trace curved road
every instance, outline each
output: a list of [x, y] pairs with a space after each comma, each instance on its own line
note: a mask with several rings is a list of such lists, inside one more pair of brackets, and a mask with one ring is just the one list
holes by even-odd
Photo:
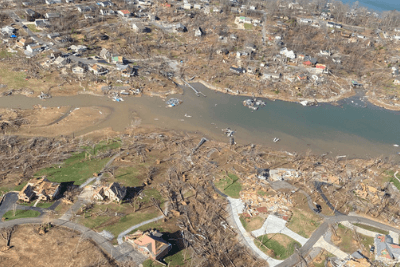
[[[315, 213], [322, 217], [324, 221], [313, 233], [309, 239], [299, 250], [300, 255], [304, 258], [308, 255], [311, 250], [320, 237], [324, 235], [329, 229], [329, 224], [338, 223], [343, 221], [347, 221], [351, 223], [359, 223], [369, 225], [383, 230], [396, 232], [400, 234], [400, 229], [377, 222], [363, 217], [351, 216], [346, 215], [339, 213], [341, 212], [335, 211], [335, 216], [327, 216], [320, 213], [316, 213], [314, 210], [314, 205], [311, 198], [307, 193], [302, 190], [298, 191], [303, 194], [307, 197], [308, 207]], [[295, 266], [300, 260], [299, 255], [295, 253], [281, 263], [275, 266], [280, 267]], [[279, 187], [283, 188], [288, 187], [293, 187], [293, 186], [283, 181], [279, 181], [279, 183], [271, 183], [271, 186], [275, 189], [274, 187]], [[315, 185], [318, 191], [329, 206], [330, 202], [322, 192], [319, 187], [324, 184], [316, 182]], [[217, 193], [227, 199], [227, 195], [226, 195], [216, 188], [212, 182], [210, 182], [212, 186]], [[229, 201], [229, 207], [228, 211], [232, 217], [232, 207]], [[240, 234], [240, 239], [244, 240], [242, 232]], [[252, 248], [246, 244], [245, 244], [247, 247]], [[332, 208], [334, 211], [334, 208], [331, 204]], [[258, 254], [253, 251], [256, 255]]]

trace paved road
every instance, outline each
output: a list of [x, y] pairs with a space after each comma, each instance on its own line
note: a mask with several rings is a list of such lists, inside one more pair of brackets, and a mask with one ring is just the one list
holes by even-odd
[[[335, 213], [336, 215], [332, 216], [328, 216], [317, 213], [320, 216], [324, 218], [324, 222], [316, 229], [308, 240], [299, 250], [300, 255], [304, 258], [306, 257], [320, 238], [327, 232], [329, 228], [329, 224], [339, 223], [345, 221], [352, 223], [360, 223], [372, 226], [381, 229], [388, 231], [392, 231], [396, 233], [400, 233], [400, 229], [377, 222], [363, 217], [353, 216], [344, 215], [339, 212]], [[292, 255], [284, 261], [275, 266], [280, 267], [295, 266], [300, 260], [300, 256], [296, 253]], [[243, 244], [248, 247], [258, 256], [258, 251], [253, 250], [246, 240], [242, 233], [241, 234], [239, 230], [239, 238]], [[298, 190], [307, 197], [309, 207], [314, 213], [314, 206], [311, 198], [305, 191]], [[215, 187], [213, 183], [211, 183], [215, 191], [226, 199], [228, 197]], [[277, 184], [273, 183], [275, 188], [282, 187], [287, 187], [284, 183]], [[230, 202], [228, 212], [233, 216], [232, 206]], [[241, 226], [233, 224], [236, 229]]]
[[10, 192], [5, 195], [2, 202], [1, 201], [0, 210], [0, 218], [4, 217], [3, 216], [7, 211], [12, 209], [14, 204], [17, 202], [18, 198], [18, 193], [14, 192]]

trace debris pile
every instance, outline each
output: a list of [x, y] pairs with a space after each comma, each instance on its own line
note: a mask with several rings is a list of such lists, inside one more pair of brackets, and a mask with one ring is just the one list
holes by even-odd
[[283, 180], [291, 180], [294, 178], [298, 179], [297, 178], [301, 177], [301, 172], [299, 172], [293, 169], [278, 168], [276, 169], [270, 170], [269, 175], [270, 173], [270, 179], [274, 181]]
[[259, 107], [267, 105], [266, 104], [265, 102], [261, 100], [257, 100], [256, 98], [252, 99], [247, 99], [243, 101], [243, 105], [253, 110], [258, 110]]
[[282, 192], [276, 191], [272, 188], [261, 185], [257, 185], [255, 181], [249, 180], [242, 184], [244, 189], [240, 192], [240, 199], [245, 203], [246, 211], [250, 216], [254, 216], [260, 213], [272, 213], [277, 214], [283, 216], [290, 216], [291, 212], [292, 203], [290, 197], [286, 194]]
[[176, 98], [172, 98], [167, 101], [166, 102], [167, 106], [169, 107], [173, 107], [178, 105], [182, 103], [182, 100]]

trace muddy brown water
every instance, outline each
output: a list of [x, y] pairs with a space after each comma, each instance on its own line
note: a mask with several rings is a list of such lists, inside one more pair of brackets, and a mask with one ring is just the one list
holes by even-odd
[[[125, 102], [114, 102], [110, 98], [90, 95], [82, 95], [59, 97], [43, 100], [18, 95], [0, 98], [0, 108], [13, 108], [30, 109], [35, 105], [39, 104], [45, 107], [55, 107], [60, 106], [83, 107], [99, 106], [108, 108], [112, 111], [105, 120], [96, 125], [88, 127], [82, 131], [75, 132], [76, 136], [107, 127], [111, 127], [116, 131], [122, 131], [133, 123], [136, 116], [140, 117], [142, 125], [148, 125], [181, 131], [201, 132], [207, 137], [222, 141], [228, 141], [227, 137], [223, 134], [222, 129], [229, 127], [236, 131], [235, 139], [238, 143], [245, 144], [252, 143], [265, 145], [273, 149], [300, 153], [304, 153], [309, 150], [318, 154], [328, 153], [333, 156], [345, 155], [349, 158], [365, 158], [373, 156], [389, 156], [398, 157], [399, 148], [392, 145], [400, 142], [400, 112], [386, 110], [361, 101], [358, 97], [347, 99], [341, 102], [339, 106], [324, 104], [314, 107], [304, 107], [297, 103], [263, 100], [268, 104], [257, 111], [253, 111], [242, 105], [243, 100], [249, 97], [235, 96], [224, 94], [210, 90], [200, 84], [193, 85], [208, 97], [197, 97], [190, 88], [184, 86], [184, 95], [171, 96], [184, 100], [182, 104], [172, 108], [166, 107], [166, 102], [162, 98], [145, 96], [141, 97], [123, 97]], [[272, 142], [275, 137], [281, 138], [278, 143]]]

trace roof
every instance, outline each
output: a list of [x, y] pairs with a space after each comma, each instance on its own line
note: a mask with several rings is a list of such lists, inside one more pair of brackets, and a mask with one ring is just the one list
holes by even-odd
[[20, 196], [24, 195], [29, 198], [31, 198], [34, 194], [32, 185], [29, 183], [27, 184], [26, 184], [20, 192], [19, 194]]
[[390, 235], [383, 235], [379, 234], [375, 237], [374, 241], [376, 248], [376, 255], [382, 257], [389, 259], [399, 259], [400, 257], [400, 246], [393, 243], [393, 240]]
[[123, 199], [125, 197], [126, 193], [126, 188], [122, 186], [120, 186], [120, 184], [116, 182], [112, 182], [114, 183], [110, 184], [109, 189], [110, 190], [120, 199]]
[[61, 185], [58, 183], [50, 182], [49, 180], [45, 178], [41, 178], [36, 182], [34, 186], [35, 186], [34, 190], [35, 192], [39, 192], [39, 194], [49, 195], [54, 195], [59, 187]]
[[127, 10], [120, 10], [119, 12], [125, 15], [132, 13], [131, 12]]
[[145, 248], [155, 257], [167, 249], [168, 249], [169, 245], [164, 239], [161, 238], [162, 234], [158, 232], [152, 233], [154, 232], [149, 232], [151, 233], [146, 233], [141, 236], [134, 241], [134, 243], [140, 247]]

